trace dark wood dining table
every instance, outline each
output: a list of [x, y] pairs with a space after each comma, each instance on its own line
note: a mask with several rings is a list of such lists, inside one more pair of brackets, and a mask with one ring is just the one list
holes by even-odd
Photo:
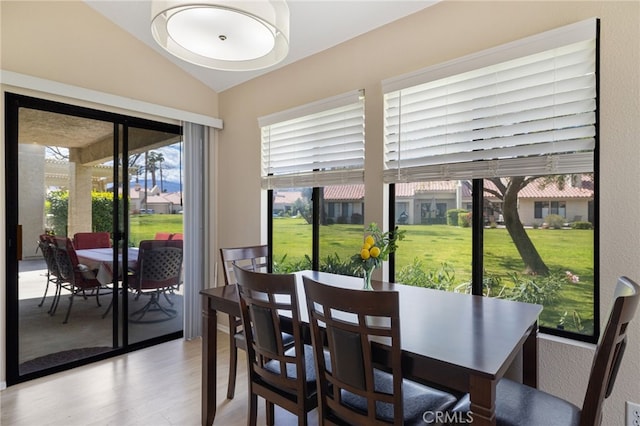
[[[518, 354], [522, 353], [522, 382], [537, 388], [537, 320], [543, 306], [534, 304], [435, 290], [392, 283], [373, 281], [374, 290], [398, 290], [400, 303], [401, 343], [403, 354], [403, 374], [410, 379], [438, 384], [453, 390], [469, 393], [474, 426], [495, 424], [495, 396], [496, 386]], [[216, 414], [217, 312], [240, 316], [236, 285], [202, 289], [203, 303], [202, 389], [202, 425], [212, 425]], [[297, 272], [301, 321], [308, 322], [302, 278], [303, 274], [322, 283], [349, 288], [362, 288], [363, 279], [314, 271]], [[379, 362], [385, 362], [384, 345], [378, 345], [375, 352]]]

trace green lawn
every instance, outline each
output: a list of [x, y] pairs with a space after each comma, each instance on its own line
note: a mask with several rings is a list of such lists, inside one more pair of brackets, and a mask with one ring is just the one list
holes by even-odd
[[138, 246], [140, 241], [154, 239], [156, 232], [179, 233], [183, 232], [183, 215], [179, 214], [141, 214], [137, 215], [131, 215], [129, 219], [130, 223], [130, 246]]
[[[576, 284], [567, 282], [562, 287], [557, 301], [546, 304], [540, 319], [541, 325], [554, 328], [566, 311], [565, 326], [567, 330], [578, 331], [574, 317], [574, 312], [578, 314], [583, 328], [580, 332], [590, 335], [593, 331], [593, 230], [570, 230], [528, 229], [528, 233], [548, 267], [553, 270], [570, 271], [579, 276], [580, 282]], [[397, 254], [397, 272], [418, 258], [426, 270], [436, 270], [445, 262], [455, 270], [456, 283], [469, 282], [471, 275], [471, 229], [441, 225], [406, 225], [406, 238], [400, 242]], [[300, 218], [276, 218], [274, 222], [274, 261], [279, 262], [286, 253], [286, 263], [292, 263], [304, 260], [304, 254], [311, 256], [311, 235], [312, 227]], [[487, 273], [500, 276], [506, 281], [508, 272], [522, 272], [522, 262], [505, 228], [487, 228], [484, 234], [484, 265]], [[320, 227], [321, 261], [335, 254], [345, 263], [354, 254], [358, 252], [362, 243], [364, 225], [334, 225]], [[142, 239], [153, 239], [156, 232], [182, 232], [182, 215], [147, 214], [130, 216], [131, 234], [131, 243], [136, 246]]]
[[[546, 304], [539, 323], [548, 327], [555, 327], [566, 311], [565, 329], [589, 334], [593, 333], [593, 230], [574, 230], [528, 229], [528, 233], [544, 261], [551, 270], [571, 272], [579, 277], [580, 283], [564, 283], [556, 301]], [[396, 257], [396, 271], [418, 259], [426, 270], [437, 270], [444, 262], [455, 270], [455, 283], [469, 282], [471, 275], [471, 229], [441, 225], [405, 225], [406, 238], [400, 242]], [[507, 231], [503, 228], [486, 228], [484, 235], [484, 263], [487, 274], [496, 275], [503, 279], [503, 284], [508, 283], [508, 272], [522, 273], [523, 264]], [[279, 262], [286, 253], [286, 261], [293, 263], [311, 254], [311, 227], [301, 218], [275, 218], [274, 223], [274, 260]], [[336, 254], [345, 261], [358, 252], [363, 238], [363, 225], [336, 225], [320, 227], [321, 262], [329, 255]], [[578, 321], [583, 328], [578, 331]]]

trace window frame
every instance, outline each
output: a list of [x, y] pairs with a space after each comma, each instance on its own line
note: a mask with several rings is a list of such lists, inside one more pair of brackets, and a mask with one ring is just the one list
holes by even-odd
[[[482, 217], [483, 195], [483, 179], [473, 179], [472, 200], [473, 204], [472, 217], [472, 250], [472, 294], [483, 296], [482, 284], [484, 275], [483, 255], [484, 251], [483, 236], [485, 228]], [[599, 291], [599, 232], [599, 217], [597, 213], [599, 202], [599, 194], [597, 188], [598, 174], [597, 169], [594, 173], [594, 248], [594, 279], [593, 286], [594, 332], [592, 336], [540, 325], [540, 331], [543, 333], [590, 343], [597, 343], [600, 333], [600, 315], [599, 308], [600, 304]], [[395, 217], [395, 183], [389, 183], [389, 199], [388, 204], [389, 216], [388, 229], [392, 229], [396, 226]], [[389, 256], [389, 282], [395, 282], [395, 253]]]
[[[541, 332], [596, 344], [600, 334], [599, 259], [599, 140], [600, 56], [599, 19], [594, 18], [557, 29], [462, 58], [383, 81], [383, 92], [390, 95], [390, 100], [396, 103], [385, 104], [385, 121], [402, 116], [402, 90], [408, 90], [408, 97], [413, 95], [412, 89], [431, 81], [435, 81], [501, 63], [498, 59], [502, 55], [508, 60], [524, 56], [543, 51], [538, 49], [549, 40], [553, 45], [555, 36], [560, 43], [582, 37], [593, 26], [595, 45], [595, 60], [593, 144], [591, 148], [592, 158], [588, 158], [585, 152], [570, 153], [570, 149], [550, 161], [547, 169], [534, 157], [512, 157], [503, 162], [501, 157], [469, 161], [475, 153], [458, 155], [461, 160], [440, 162], [430, 158], [409, 155], [408, 165], [402, 166], [402, 121], [399, 117], [397, 126], [385, 130], [385, 137], [396, 137], [385, 142], [386, 167], [384, 171], [384, 182], [389, 185], [388, 226], [391, 230], [395, 225], [395, 183], [430, 180], [472, 180], [472, 294], [482, 296], [484, 235], [483, 210], [483, 180], [494, 176], [513, 177], [530, 167], [538, 168], [530, 175], [563, 175], [575, 173], [593, 173], [594, 196], [593, 203], [594, 244], [593, 251], [593, 299], [592, 303], [594, 320], [593, 336], [541, 326]], [[559, 212], [560, 204], [567, 205], [567, 200], [549, 200], [546, 205], [551, 213], [552, 201], [556, 201]], [[392, 281], [395, 277], [395, 257], [390, 258], [390, 275]], [[410, 114], [416, 114], [417, 109], [409, 109]]]

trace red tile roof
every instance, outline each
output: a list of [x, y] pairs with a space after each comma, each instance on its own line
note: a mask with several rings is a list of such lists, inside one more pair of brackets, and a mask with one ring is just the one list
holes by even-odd
[[324, 187], [324, 198], [331, 200], [364, 200], [364, 184], [358, 184], [356, 185], [346, 185], [328, 186]]
[[[593, 198], [594, 194], [594, 187], [592, 177], [587, 175], [582, 175], [580, 185], [572, 186], [571, 182], [566, 182], [562, 191], [555, 183], [542, 187], [538, 182], [533, 182], [529, 184], [518, 193], [519, 198], [551, 199], [556, 198], [560, 199], [583, 198]], [[485, 187], [492, 188], [496, 188], [490, 181], [485, 180]], [[486, 193], [486, 197], [493, 197], [492, 194]]]
[[[576, 198], [593, 198], [594, 191], [592, 177], [588, 175], [582, 175], [581, 186], [573, 186], [568, 181], [561, 191], [554, 183], [543, 188], [536, 182], [531, 183], [520, 191], [519, 198], [529, 198], [542, 199], [559, 198], [563, 199]], [[419, 193], [455, 193], [457, 181], [438, 181], [395, 183], [395, 197], [411, 197]], [[348, 185], [328, 186], [324, 187], [324, 198], [328, 200], [364, 200], [364, 184], [359, 185]], [[462, 181], [462, 198], [471, 198], [471, 181]], [[485, 179], [485, 187], [495, 189], [495, 187], [491, 181]], [[485, 191], [485, 198], [496, 198], [490, 193]]]

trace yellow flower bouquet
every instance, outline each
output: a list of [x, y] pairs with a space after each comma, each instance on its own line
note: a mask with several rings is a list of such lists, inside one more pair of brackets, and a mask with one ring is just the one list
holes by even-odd
[[381, 266], [383, 261], [387, 260], [390, 253], [395, 252], [397, 246], [397, 242], [404, 238], [405, 231], [400, 229], [396, 226], [392, 232], [382, 232], [376, 223], [370, 223], [365, 231], [367, 234], [359, 253], [353, 256], [352, 259], [357, 266], [363, 271], [365, 282], [364, 289], [372, 289], [371, 284], [371, 276], [374, 269]]

